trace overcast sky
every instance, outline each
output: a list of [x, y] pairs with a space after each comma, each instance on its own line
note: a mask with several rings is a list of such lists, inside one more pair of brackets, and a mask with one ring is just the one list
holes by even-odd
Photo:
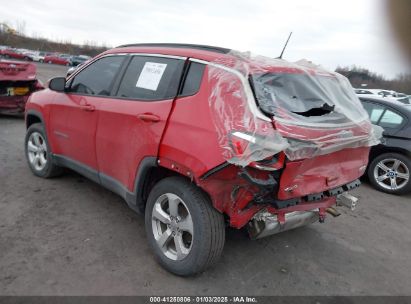
[[337, 66], [358, 65], [392, 78], [399, 73], [409, 71], [409, 67], [399, 51], [391, 33], [385, 13], [385, 0], [347, 0], [341, 1], [319, 0], [228, 0], [209, 0], [205, 1], [185, 0], [73, 0], [66, 1], [49, 0], [1, 0], [0, 22], [7, 22], [12, 25], [25, 23], [25, 31], [27, 35], [37, 34], [50, 39], [67, 40], [81, 44], [88, 40], [113, 46], [136, 42], [173, 42], [206, 44], [226, 47], [274, 57], [278, 56], [290, 31], [294, 32], [284, 58], [292, 61], [305, 58], [333, 70]]

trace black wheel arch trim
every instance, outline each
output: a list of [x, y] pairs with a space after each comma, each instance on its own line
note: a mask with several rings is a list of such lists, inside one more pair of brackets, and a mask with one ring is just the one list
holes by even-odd
[[369, 163], [371, 163], [374, 159], [382, 154], [389, 153], [398, 153], [411, 158], [411, 150], [408, 149], [404, 147], [396, 146], [380, 145], [376, 145], [378, 146], [373, 146], [370, 151]]
[[29, 126], [28, 123], [28, 117], [30, 116], [34, 116], [41, 120], [40, 121], [44, 126], [44, 121], [43, 114], [36, 110], [30, 109], [25, 112], [25, 120], [26, 128], [27, 130]]
[[140, 213], [144, 213], [145, 208], [146, 198], [149, 195], [146, 192], [148, 186], [149, 176], [149, 171], [154, 168], [158, 166], [157, 163], [157, 157], [145, 157], [140, 163], [136, 175], [134, 183], [134, 190], [132, 194], [136, 197], [130, 196], [126, 196], [126, 200], [130, 207], [133, 209], [130, 205], [129, 200], [131, 199], [135, 202], [135, 206]]

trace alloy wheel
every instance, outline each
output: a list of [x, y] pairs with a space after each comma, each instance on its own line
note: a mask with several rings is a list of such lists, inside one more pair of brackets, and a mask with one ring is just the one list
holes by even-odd
[[155, 202], [153, 207], [151, 220], [152, 224], [152, 231], [157, 244], [165, 256], [173, 260], [182, 260], [189, 254], [192, 246], [194, 236], [193, 221], [190, 213], [184, 201], [178, 196], [172, 193], [167, 193], [160, 196]]
[[46, 142], [43, 136], [38, 132], [33, 132], [30, 136], [28, 141], [27, 142], [27, 150], [29, 162], [36, 171], [40, 171], [44, 169], [47, 164], [47, 147]]
[[397, 190], [401, 189], [406, 186], [409, 181], [409, 169], [404, 162], [398, 159], [392, 158], [387, 158], [389, 159], [384, 159], [377, 163], [375, 167], [373, 172], [375, 180], [382, 188], [389, 190]]

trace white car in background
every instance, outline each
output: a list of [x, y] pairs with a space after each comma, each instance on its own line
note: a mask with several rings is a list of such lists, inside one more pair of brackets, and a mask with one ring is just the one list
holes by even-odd
[[24, 54], [26, 59], [28, 60], [37, 61], [37, 63], [40, 59], [39, 56], [39, 52], [33, 51], [24, 51], [23, 54]]
[[28, 57], [33, 61], [38, 62], [44, 62], [45, 55], [46, 56], [50, 54], [50, 52], [36, 51], [26, 51], [25, 54]]
[[388, 101], [398, 101], [404, 104], [409, 104], [411, 103], [411, 99], [405, 94], [396, 92], [396, 91], [380, 89], [363, 89], [357, 88], [355, 89], [354, 89], [356, 94], [360, 97], [381, 97], [387, 100]]

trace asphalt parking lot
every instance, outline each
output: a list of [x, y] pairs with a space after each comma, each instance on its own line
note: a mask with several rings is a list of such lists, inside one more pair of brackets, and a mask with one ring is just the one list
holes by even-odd
[[65, 66], [43, 63], [35, 63], [37, 67], [37, 77], [44, 83], [51, 78], [61, 76], [66, 76], [67, 71], [69, 68]]
[[[354, 212], [342, 209], [342, 215], [336, 219], [328, 216], [324, 224], [316, 223], [310, 226], [256, 241], [250, 241], [242, 231], [229, 230], [223, 256], [215, 267], [194, 278], [179, 278], [165, 271], [155, 262], [146, 241], [143, 217], [129, 209], [121, 198], [77, 174], [70, 172], [59, 178], [46, 180], [33, 176], [25, 162], [23, 142], [25, 133], [24, 120], [0, 115], [0, 295], [231, 295], [411, 295], [411, 220], [411, 195], [400, 197], [388, 195], [375, 191], [366, 183], [352, 193], [360, 198], [360, 204]], [[38, 73], [42, 81], [54, 76], [64, 75], [67, 68], [53, 65], [39, 64]]]

